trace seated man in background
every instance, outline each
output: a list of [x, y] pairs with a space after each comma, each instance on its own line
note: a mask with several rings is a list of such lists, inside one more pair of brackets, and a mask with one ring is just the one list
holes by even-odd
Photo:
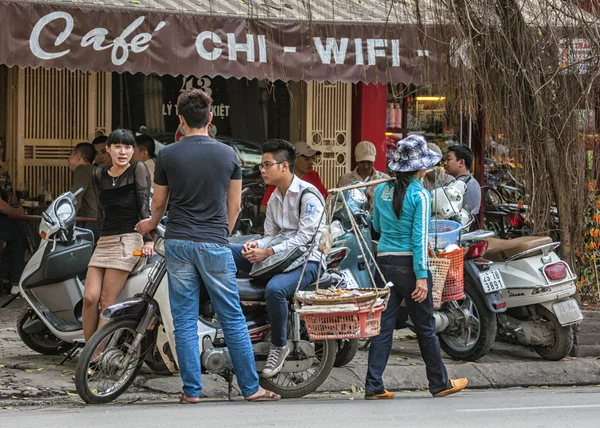
[[[321, 180], [318, 172], [313, 169], [313, 163], [318, 155], [319, 157], [321, 153], [313, 149], [305, 142], [297, 142], [292, 144], [296, 151], [296, 156], [294, 168], [294, 175], [306, 182], [315, 186], [325, 200], [328, 196], [328, 192]], [[260, 210], [261, 214], [266, 214], [268, 202], [276, 187], [273, 185], [268, 185], [262, 200]]]
[[98, 166], [112, 166], [112, 160], [110, 156], [106, 150], [106, 142], [109, 138], [106, 136], [100, 136], [95, 138], [92, 142], [94, 148], [96, 153], [95, 158], [95, 164]]
[[[357, 166], [353, 171], [341, 176], [338, 180], [337, 187], [343, 187], [351, 184], [355, 182], [366, 182], [390, 178], [390, 176], [375, 169], [374, 164], [376, 157], [376, 148], [374, 144], [368, 141], [361, 141], [355, 148], [355, 159]], [[368, 203], [368, 209], [371, 213], [373, 209], [373, 196], [376, 186], [366, 186], [366, 192]]]
[[[72, 151], [68, 158], [69, 169], [73, 174], [73, 180], [70, 192], [74, 193], [83, 187], [83, 192], [77, 196], [76, 215], [80, 217], [97, 218], [98, 213], [96, 193], [92, 183], [92, 172], [94, 168], [93, 162], [96, 155], [96, 152], [92, 144], [83, 142], [78, 144]], [[90, 222], [82, 222], [80, 226], [93, 232], [96, 241], [98, 237], [96, 222], [88, 221]]]

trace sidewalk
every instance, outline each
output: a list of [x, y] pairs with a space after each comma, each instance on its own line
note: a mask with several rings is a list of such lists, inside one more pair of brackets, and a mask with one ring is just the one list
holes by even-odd
[[[84, 404], [77, 395], [72, 377], [77, 361], [68, 361], [62, 366], [57, 365], [63, 357], [42, 356], [26, 348], [20, 340], [15, 327], [17, 317], [23, 306], [23, 302], [19, 301], [8, 308], [0, 310], [0, 407], [41, 404], [66, 404], [79, 405]], [[476, 363], [455, 361], [442, 353], [449, 373], [452, 378], [465, 376], [469, 378], [469, 388], [504, 388], [509, 387], [593, 385], [600, 384], [600, 360], [593, 358], [578, 358], [570, 357], [558, 362], [545, 361], [534, 352], [525, 348], [501, 343], [497, 343], [489, 354]], [[415, 336], [408, 330], [396, 331], [392, 352], [385, 375], [386, 387], [392, 390], [425, 390], [427, 385], [424, 365], [421, 359]], [[180, 391], [180, 380], [179, 376], [157, 377], [144, 367], [134, 384], [118, 402], [161, 400], [173, 400]], [[363, 386], [366, 373], [367, 351], [359, 351], [353, 361], [345, 367], [335, 369], [317, 392], [339, 393], [358, 392]], [[227, 384], [216, 375], [205, 375], [203, 394], [208, 397], [227, 397]]]

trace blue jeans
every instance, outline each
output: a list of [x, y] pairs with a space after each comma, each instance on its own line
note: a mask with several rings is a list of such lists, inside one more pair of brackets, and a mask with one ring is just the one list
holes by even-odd
[[426, 300], [421, 303], [415, 302], [411, 296], [416, 287], [416, 277], [413, 270], [413, 261], [412, 256], [384, 256], [377, 259], [378, 264], [387, 281], [391, 281], [394, 285], [390, 291], [390, 296], [387, 307], [382, 314], [380, 334], [372, 339], [368, 358], [368, 367], [365, 385], [365, 389], [376, 393], [383, 392], [384, 386], [382, 376], [387, 364], [392, 345], [393, 334], [402, 301], [405, 300], [415, 329], [422, 357], [425, 363], [430, 393], [435, 394], [451, 387], [445, 366], [442, 361], [439, 340], [436, 334], [433, 305], [432, 290], [433, 285], [430, 273], [428, 279], [428, 292]]
[[238, 383], [243, 396], [247, 397], [256, 393], [259, 387], [253, 351], [244, 316], [241, 309], [238, 290], [235, 275], [236, 271], [230, 248], [224, 245], [177, 240], [166, 240], [165, 247], [169, 286], [169, 297], [174, 325], [174, 332], [180, 373], [183, 383], [183, 392], [190, 397], [199, 397], [202, 390], [201, 369], [197, 327], [200, 303], [200, 285], [204, 284], [210, 297], [224, 334], [225, 340], [229, 349]]
[[[287, 345], [288, 298], [293, 297], [302, 271], [302, 266], [289, 272], [274, 275], [267, 283], [265, 289], [265, 299], [269, 318], [271, 325], [271, 343], [276, 346], [281, 347]], [[238, 270], [244, 272], [249, 273], [253, 265], [242, 256], [242, 244], [231, 244], [231, 250]], [[301, 290], [312, 283], [316, 282], [319, 272], [319, 262], [308, 262], [299, 289]]]

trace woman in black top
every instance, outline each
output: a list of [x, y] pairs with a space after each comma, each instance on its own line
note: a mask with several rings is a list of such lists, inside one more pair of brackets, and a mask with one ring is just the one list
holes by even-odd
[[112, 160], [112, 166], [99, 166], [93, 172], [93, 183], [97, 196], [100, 227], [100, 237], [88, 268], [84, 293], [83, 324], [85, 340], [89, 340], [95, 331], [105, 323], [99, 317], [99, 313], [109, 306], [115, 303], [131, 271], [139, 260], [132, 252], [143, 247], [143, 255], [150, 258], [153, 253], [153, 243], [150, 238], [144, 239], [135, 230], [135, 226], [139, 220], [150, 217], [149, 202], [151, 184], [149, 171], [143, 162], [130, 163], [134, 152], [135, 139], [129, 131], [118, 129], [111, 133], [106, 143], [106, 148]]

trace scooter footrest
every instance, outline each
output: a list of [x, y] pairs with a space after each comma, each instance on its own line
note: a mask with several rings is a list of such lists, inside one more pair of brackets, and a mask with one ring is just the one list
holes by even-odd
[[76, 331], [82, 329], [82, 323], [68, 321], [61, 318], [48, 310], [44, 310], [43, 315], [52, 325], [52, 326], [58, 330], [66, 332]]

